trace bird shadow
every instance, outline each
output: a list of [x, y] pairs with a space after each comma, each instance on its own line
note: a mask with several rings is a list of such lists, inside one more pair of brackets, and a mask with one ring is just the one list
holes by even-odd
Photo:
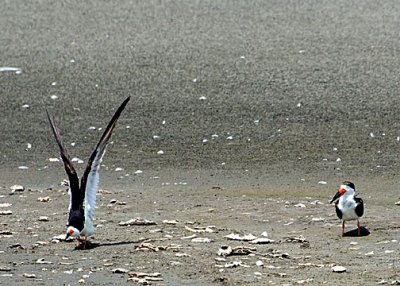
[[343, 237], [360, 237], [368, 236], [370, 233], [370, 231], [366, 228], [362, 226], [360, 228], [360, 236], [358, 234], [358, 230], [357, 228], [349, 231], [345, 233], [344, 233]]
[[107, 247], [118, 246], [134, 244], [138, 244], [144, 241], [142, 240], [137, 240], [133, 241], [123, 241], [117, 242], [103, 243], [99, 243], [87, 241], [85, 247], [83, 242], [81, 242], [79, 246], [76, 246], [74, 250], [87, 250], [94, 249], [100, 247]]

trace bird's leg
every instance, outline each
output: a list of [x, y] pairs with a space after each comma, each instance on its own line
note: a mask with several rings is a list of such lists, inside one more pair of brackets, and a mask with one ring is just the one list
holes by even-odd
[[342, 238], [344, 236], [345, 226], [345, 222], [343, 219], [342, 226], [342, 234], [341, 232]]
[[87, 241], [87, 236], [85, 236], [84, 242], [83, 249], [86, 249]]
[[357, 224], [358, 232], [358, 236], [361, 236], [361, 231], [359, 221], [357, 218]]

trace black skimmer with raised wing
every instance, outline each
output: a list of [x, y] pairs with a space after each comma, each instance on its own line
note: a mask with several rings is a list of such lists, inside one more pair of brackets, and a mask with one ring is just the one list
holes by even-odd
[[68, 176], [69, 182], [70, 203], [66, 238], [71, 237], [76, 237], [78, 241], [78, 248], [82, 246], [80, 236], [84, 236], [83, 250], [86, 248], [87, 238], [95, 233], [96, 229], [93, 223], [93, 218], [96, 202], [96, 196], [99, 186], [99, 168], [113, 130], [120, 115], [124, 109], [130, 98], [129, 96], [120, 106], [115, 113], [93, 151], [88, 161], [80, 182], [63, 142], [62, 138], [58, 129], [55, 125], [46, 108], [47, 116], [60, 150], [61, 157], [63, 161], [65, 170]]
[[335, 207], [338, 218], [342, 220], [342, 236], [344, 236], [345, 221], [357, 220], [358, 236], [362, 235], [361, 234], [360, 226], [359, 222], [359, 218], [363, 216], [364, 210], [364, 206], [362, 198], [357, 198], [355, 194], [355, 186], [352, 182], [346, 181], [343, 182], [338, 191], [334, 196], [330, 202], [331, 203], [335, 201]]

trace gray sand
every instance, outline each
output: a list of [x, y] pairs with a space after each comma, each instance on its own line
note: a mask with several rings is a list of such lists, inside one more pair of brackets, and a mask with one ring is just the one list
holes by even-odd
[[[399, 281], [399, 248], [398, 191], [400, 121], [398, 88], [400, 69], [399, 45], [400, 3], [393, 1], [196, 1], [62, 1], [5, 1], [0, 8], [0, 67], [18, 67], [23, 73], [0, 72], [0, 203], [13, 203], [0, 211], [12, 210], [12, 215], [0, 215], [0, 284], [78, 285], [81, 278], [88, 285], [128, 284], [128, 274], [112, 274], [112, 268], [123, 267], [130, 271], [160, 272], [164, 280], [154, 285], [295, 285], [300, 282], [309, 285], [373, 285], [386, 280], [388, 284]], [[48, 160], [60, 156], [44, 112], [45, 105], [54, 116], [71, 156], [86, 160], [116, 108], [128, 96], [132, 97], [116, 128], [101, 171], [101, 189], [95, 223], [102, 225], [91, 241], [99, 246], [82, 252], [74, 250], [74, 243], [43, 244], [65, 231], [68, 196], [60, 181], [66, 177], [62, 165]], [[339, 221], [328, 202], [344, 179], [353, 181], [366, 203], [366, 213], [361, 222], [369, 236], [340, 238]], [[231, 242], [224, 237], [232, 232], [259, 236], [265, 230], [276, 243], [256, 246], [255, 255], [226, 258], [225, 262], [215, 261], [220, 245], [251, 245], [246, 242]], [[197, 243], [182, 238], [193, 234], [183, 226], [214, 226], [217, 232], [197, 235], [211, 238], [211, 243]], [[154, 220], [157, 226], [122, 227], [117, 224], [136, 217]], [[158, 252], [135, 251], [143, 239], [167, 248]], [[217, 267], [238, 259], [251, 267], [223, 268]], [[24, 185], [27, 189], [21, 194], [8, 195], [13, 184]], [[288, 242], [286, 238], [301, 235], [308, 241], [301, 243]], [[346, 266], [347, 273], [331, 273], [334, 265]], [[127, 204], [107, 206], [112, 198]], [[52, 199], [47, 203], [36, 200], [46, 195]], [[37, 221], [42, 214], [50, 217], [48, 222]], [[176, 225], [163, 224], [163, 220], [178, 220]], [[35, 263], [45, 257], [51, 264]], [[355, 222], [348, 222], [348, 230], [355, 229]], [[23, 273], [35, 274], [36, 278], [23, 277]], [[85, 164], [75, 164], [80, 173]], [[264, 267], [255, 266], [258, 260], [263, 261]], [[285, 252], [291, 258], [281, 258]]]

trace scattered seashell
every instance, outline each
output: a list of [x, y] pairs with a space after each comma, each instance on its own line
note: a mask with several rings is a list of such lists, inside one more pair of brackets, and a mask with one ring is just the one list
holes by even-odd
[[395, 205], [400, 206], [400, 201], [399, 201], [395, 203]]
[[374, 251], [370, 251], [372, 252], [365, 253], [365, 256], [370, 256], [374, 255]]
[[25, 187], [20, 185], [14, 185], [10, 187], [12, 193], [17, 192], [23, 192], [25, 189]]
[[25, 166], [19, 166], [18, 169], [22, 170], [26, 170], [30, 168], [26, 166]]
[[162, 139], [161, 138], [159, 135], [153, 135], [153, 139], [154, 141], [158, 141]]
[[26, 278], [36, 278], [36, 275], [34, 274], [27, 273], [23, 273], [22, 276]]
[[73, 162], [77, 162], [78, 164], [82, 164], [85, 162], [83, 160], [77, 157], [74, 157], [74, 159], [73, 157], [71, 161]]
[[7, 210], [5, 211], [0, 211], [0, 215], [11, 215], [12, 213], [12, 211], [11, 210]]
[[72, 274], [73, 273], [73, 269], [69, 270], [67, 270], [62, 273], [68, 274]]
[[11, 231], [7, 230], [0, 230], [0, 235], [5, 236], [12, 236], [13, 233]]
[[27, 109], [31, 107], [27, 104], [23, 104], [25, 105], [22, 105], [22, 109], [23, 108]]
[[319, 181], [318, 184], [325, 185], [328, 183], [325, 181]]
[[197, 227], [191, 228], [187, 226], [185, 226], [185, 229], [192, 232], [199, 233], [207, 232], [208, 233], [212, 233], [214, 232], [213, 228], [214, 228], [213, 226], [201, 227]]
[[142, 170], [138, 170], [134, 172], [135, 175], [140, 174], [144, 173], [143, 172]]
[[116, 269], [112, 269], [112, 273], [125, 273], [129, 272], [129, 270], [122, 268], [114, 268]]
[[38, 201], [43, 202], [49, 202], [51, 200], [49, 196], [45, 196], [47, 197], [40, 197], [39, 196]]
[[256, 239], [258, 238], [251, 234], [250, 234], [242, 236], [241, 236], [238, 234], [230, 233], [232, 234], [230, 234], [224, 237], [228, 238], [226, 239], [234, 240], [247, 241], [251, 241]]
[[199, 97], [199, 100], [204, 101], [208, 99], [204, 96], [200, 96], [202, 97]]
[[212, 241], [208, 238], [196, 237], [198, 238], [194, 238], [190, 241], [192, 242], [197, 243], [209, 243]]
[[297, 203], [299, 204], [294, 205], [294, 207], [304, 208], [307, 206], [301, 203]]
[[42, 221], [45, 222], [49, 221], [49, 218], [46, 216], [40, 216], [38, 220], [38, 221]]
[[253, 240], [252, 240], [248, 243], [255, 244], [265, 244], [274, 243], [275, 241], [271, 239], [264, 237], [262, 238], [257, 238]]
[[11, 268], [3, 266], [0, 266], [0, 272], [10, 272], [11, 270]]
[[79, 280], [78, 283], [85, 284], [86, 282], [83, 278]]
[[40, 258], [35, 262], [38, 264], [52, 264], [52, 262], [48, 261], [47, 262], [44, 258]]
[[224, 245], [220, 247], [217, 253], [217, 255], [222, 256], [227, 256], [231, 255], [232, 251], [232, 248], [230, 246]]
[[12, 204], [10, 203], [0, 203], [0, 208], [3, 208], [12, 206]]
[[178, 221], [174, 220], [163, 220], [162, 223], [167, 224], [174, 225], [178, 224]]
[[239, 266], [246, 267], [251, 267], [247, 265], [242, 263], [241, 261], [231, 261], [233, 262], [228, 262], [223, 266], [226, 268], [234, 268]]
[[48, 160], [51, 162], [58, 162], [61, 161], [57, 158], [49, 158]]
[[115, 168], [116, 173], [117, 172], [125, 170], [124, 169], [120, 167], [119, 167]]
[[157, 252], [161, 250], [165, 250], [165, 247], [156, 246], [152, 244], [147, 242], [144, 242], [137, 246], [135, 246], [135, 250], [140, 251], [152, 251]]
[[121, 226], [138, 225], [155, 225], [157, 224], [153, 221], [145, 219], [137, 218], [135, 218], [124, 222], [120, 222], [119, 225]]
[[165, 154], [164, 153], [164, 151], [162, 150], [160, 150], [156, 153], [159, 155]]
[[342, 266], [335, 266], [331, 268], [333, 272], [337, 273], [341, 273], [346, 272], [346, 268]]
[[21, 68], [11, 67], [0, 67], [0, 72], [13, 72], [17, 74], [21, 74], [22, 73], [22, 69]]
[[264, 262], [260, 260], [259, 260], [257, 261], [256, 262], [256, 266], [260, 267], [264, 266]]
[[58, 98], [58, 96], [56, 95], [51, 95], [51, 97], [49, 97], [53, 100], [57, 100]]

